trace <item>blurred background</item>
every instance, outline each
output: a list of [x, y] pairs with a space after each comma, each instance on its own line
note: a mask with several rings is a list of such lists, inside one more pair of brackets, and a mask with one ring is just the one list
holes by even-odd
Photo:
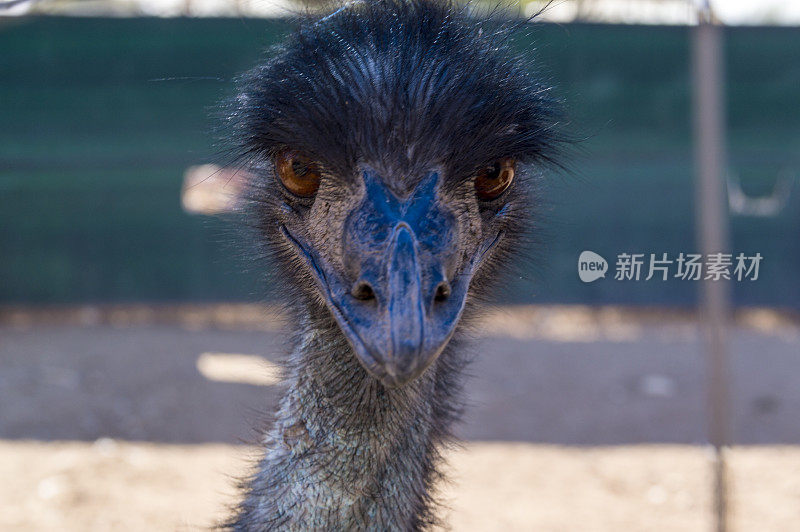
[[[707, 6], [685, 0], [563, 0], [550, 3], [536, 22], [517, 34], [513, 44], [553, 84], [582, 140], [568, 162], [569, 172], [549, 172], [543, 180], [541, 246], [519, 269], [478, 334], [467, 418], [458, 430], [466, 445], [451, 455], [453, 483], [443, 488], [453, 530], [711, 530], [790, 530], [800, 528], [800, 100], [800, 6], [798, 2], [718, 0]], [[0, 530], [165, 530], [206, 528], [225, 515], [234, 493], [232, 478], [247, 471], [257, 433], [279, 396], [277, 362], [285, 352], [283, 326], [271, 300], [273, 279], [262, 264], [248, 260], [247, 243], [228, 215], [237, 181], [216, 141], [216, 104], [232, 94], [234, 76], [252, 66], [291, 31], [297, 11], [326, 9], [322, 4], [271, 0], [0, 0]], [[721, 305], [703, 305], [703, 283], [675, 278], [645, 280], [649, 255], [702, 252], [697, 163], [700, 126], [696, 95], [704, 70], [692, 69], [698, 21], [713, 25], [723, 51], [719, 63], [722, 118], [719, 225], [728, 233], [717, 250], [763, 256], [757, 280], [729, 281]], [[585, 284], [578, 276], [578, 256], [589, 249], [609, 262], [607, 277]], [[614, 279], [617, 256], [639, 252], [646, 258], [640, 281]], [[546, 2], [508, 3], [508, 17], [526, 17], [545, 7]], [[709, 323], [723, 329], [723, 343], [706, 342]], [[476, 14], [491, 6], [475, 1]]]

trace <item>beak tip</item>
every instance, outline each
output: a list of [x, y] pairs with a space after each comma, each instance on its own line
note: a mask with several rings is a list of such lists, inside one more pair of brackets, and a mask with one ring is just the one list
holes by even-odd
[[414, 370], [414, 371], [398, 373], [393, 371], [392, 366], [384, 366], [384, 374], [378, 377], [378, 378], [385, 387], [392, 388], [399, 388], [411, 382], [421, 375], [422, 371]]
[[386, 386], [392, 388], [396, 388], [401, 387], [419, 378], [434, 362], [437, 358], [441, 349], [436, 349], [432, 351], [424, 351], [420, 346], [416, 346], [413, 352], [406, 352], [401, 356], [396, 356], [380, 362], [372, 373], [376, 377]]

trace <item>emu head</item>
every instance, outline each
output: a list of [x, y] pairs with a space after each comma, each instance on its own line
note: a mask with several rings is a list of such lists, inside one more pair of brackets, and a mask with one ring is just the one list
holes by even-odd
[[303, 24], [273, 58], [243, 77], [232, 117], [243, 152], [256, 176], [253, 203], [257, 224], [277, 258], [291, 292], [302, 295], [311, 308], [328, 309], [366, 371], [388, 386], [400, 386], [418, 377], [433, 363], [451, 338], [468, 301], [494, 277], [496, 266], [516, 247], [530, 211], [530, 174], [554, 152], [553, 109], [544, 89], [507, 49], [508, 34], [494, 24], [474, 22], [452, 6], [424, 0], [372, 0], [347, 5], [329, 16]]

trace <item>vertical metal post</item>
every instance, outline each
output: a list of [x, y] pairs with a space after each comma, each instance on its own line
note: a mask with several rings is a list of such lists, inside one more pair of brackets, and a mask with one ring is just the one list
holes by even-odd
[[[722, 29], [713, 23], [708, 0], [704, 0], [698, 11], [699, 23], [694, 29], [692, 48], [694, 133], [695, 137], [696, 189], [695, 195], [697, 236], [700, 249], [703, 254], [728, 252], [727, 201], [723, 176], [726, 160], [724, 147], [725, 129], [723, 86], [724, 81], [723, 66]], [[724, 452], [729, 440], [729, 401], [728, 392], [727, 325], [730, 308], [729, 286], [727, 282], [706, 280], [701, 283], [700, 306], [700, 317], [707, 362], [708, 386], [709, 436], [714, 452], [713, 477], [713, 495], [715, 531], [726, 532], [728, 509], [725, 458]]]

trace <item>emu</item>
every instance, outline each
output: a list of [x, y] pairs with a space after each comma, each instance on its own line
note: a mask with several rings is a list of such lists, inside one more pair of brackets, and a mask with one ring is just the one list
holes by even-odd
[[274, 261], [275, 277], [295, 329], [294, 346], [286, 362], [286, 394], [280, 401], [272, 427], [263, 434], [264, 453], [254, 474], [243, 482], [243, 499], [227, 526], [236, 530], [421, 530], [437, 524], [434, 491], [440, 477], [441, 451], [452, 441], [451, 428], [461, 409], [461, 376], [467, 359], [459, 345], [478, 303], [493, 291], [504, 265], [517, 253], [532, 222], [536, 184], [542, 166], [555, 160], [559, 141], [557, 107], [546, 86], [509, 47], [509, 26], [466, 16], [461, 7], [432, 0], [367, 0], [343, 5], [331, 15], [302, 22], [273, 57], [241, 77], [227, 117], [239, 158], [253, 176], [248, 199], [257, 241]]

